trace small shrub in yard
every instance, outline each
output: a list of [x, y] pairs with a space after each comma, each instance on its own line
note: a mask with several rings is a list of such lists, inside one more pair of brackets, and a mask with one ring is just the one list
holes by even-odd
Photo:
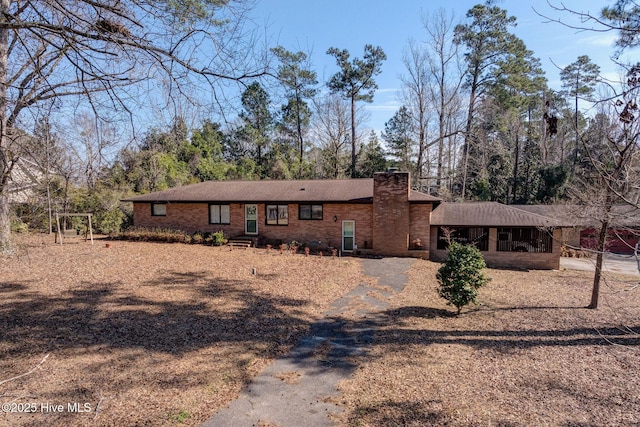
[[10, 220], [10, 227], [12, 232], [19, 233], [27, 233], [29, 230], [28, 224], [22, 222], [20, 219]]
[[438, 293], [441, 297], [447, 300], [449, 304], [457, 307], [457, 314], [460, 314], [462, 308], [470, 303], [477, 303], [478, 289], [484, 285], [490, 280], [483, 275], [482, 271], [486, 266], [483, 257], [478, 249], [469, 245], [462, 245], [455, 242], [451, 242], [447, 258], [443, 265], [438, 271], [436, 276], [440, 286]]
[[211, 236], [212, 242], [211, 242], [213, 246], [220, 246], [225, 245], [228, 241], [224, 235], [223, 231], [217, 231], [219, 232], [212, 233]]
[[204, 240], [203, 236], [201, 232], [195, 232], [191, 237], [191, 242], [195, 244], [199, 244], [203, 243]]

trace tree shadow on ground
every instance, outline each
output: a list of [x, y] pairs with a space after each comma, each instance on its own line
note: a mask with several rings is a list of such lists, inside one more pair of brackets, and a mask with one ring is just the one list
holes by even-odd
[[426, 319], [447, 318], [456, 317], [456, 313], [452, 311], [437, 308], [418, 306], [407, 306], [385, 311], [385, 315], [395, 318], [405, 318], [414, 317]]
[[22, 284], [18, 282], [0, 282], [0, 293], [7, 293], [26, 290], [29, 288], [26, 284]]
[[308, 301], [256, 293], [239, 281], [206, 277], [205, 273], [177, 274], [169, 272], [146, 284], [157, 287], [159, 292], [170, 292], [169, 288], [179, 286], [193, 286], [193, 297], [177, 301], [137, 296], [125, 293], [114, 283], [83, 283], [81, 288], [69, 290], [60, 295], [46, 295], [34, 292], [24, 293], [24, 286], [17, 284], [1, 284], [6, 296], [12, 292], [11, 299], [0, 300], [0, 342], [8, 349], [3, 356], [8, 357], [37, 349], [44, 353], [54, 350], [104, 345], [114, 348], [140, 349], [179, 355], [218, 343], [237, 342], [262, 344], [279, 343], [292, 339], [308, 328], [308, 321], [287, 311], [288, 307], [304, 307]]
[[348, 425], [358, 425], [362, 424], [380, 426], [404, 426], [408, 425], [419, 426], [434, 426], [447, 424], [447, 415], [439, 410], [431, 410], [425, 407], [424, 402], [401, 402], [388, 400], [372, 404], [368, 404], [357, 406], [349, 415]]

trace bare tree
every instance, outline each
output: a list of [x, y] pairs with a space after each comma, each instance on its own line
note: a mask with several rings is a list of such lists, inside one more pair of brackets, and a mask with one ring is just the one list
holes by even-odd
[[[640, 207], [640, 123], [638, 103], [640, 92], [640, 64], [618, 64], [627, 70], [627, 77], [618, 89], [611, 87], [611, 94], [600, 97], [601, 117], [606, 117], [605, 125], [600, 125], [597, 132], [586, 133], [580, 141], [587, 156], [592, 175], [584, 178], [592, 186], [582, 185], [593, 194], [584, 197], [586, 210], [598, 222], [598, 233], [596, 247], [597, 254], [591, 301], [588, 307], [594, 309], [598, 307], [603, 261], [609, 229], [618, 225], [615, 205], [631, 207], [637, 212]], [[608, 32], [614, 31], [619, 34], [617, 42], [618, 49], [612, 56], [617, 59], [624, 50], [637, 47], [640, 34], [640, 22], [637, 18], [640, 11], [640, 7], [635, 0], [617, 0], [613, 6], [605, 7], [596, 15], [586, 12], [580, 12], [567, 8], [562, 2], [558, 5], [549, 3], [550, 7], [562, 17], [578, 18], [575, 25], [560, 18], [550, 18], [536, 12], [541, 16], [552, 22], [582, 31]]]
[[403, 99], [404, 103], [409, 109], [414, 125], [414, 129], [416, 136], [417, 151], [415, 154], [416, 161], [415, 170], [414, 184], [418, 184], [425, 175], [425, 165], [428, 147], [429, 123], [431, 119], [429, 105], [429, 85], [428, 54], [415, 41], [410, 41], [408, 48], [404, 53], [403, 58], [403, 62], [407, 73], [401, 76]]
[[[351, 124], [350, 103], [345, 100], [338, 95], [330, 95], [326, 97], [313, 100], [314, 111], [312, 131], [313, 137], [322, 152], [322, 170], [323, 176], [334, 178], [343, 178], [349, 166], [348, 151], [351, 133]], [[364, 115], [359, 113], [355, 125], [357, 130]]]
[[430, 84], [428, 85], [431, 108], [436, 112], [438, 120], [436, 186], [438, 194], [442, 185], [444, 156], [445, 152], [445, 139], [453, 133], [457, 133], [458, 129], [450, 128], [451, 122], [447, 118], [458, 113], [455, 108], [459, 109], [459, 96], [464, 76], [463, 64], [459, 52], [459, 45], [452, 42], [455, 25], [453, 15], [448, 13], [443, 9], [438, 9], [433, 15], [424, 19], [424, 26], [429, 36], [427, 43], [428, 69]]
[[582, 173], [581, 186], [573, 194], [577, 201], [584, 205], [580, 216], [596, 223], [597, 235], [595, 243], [596, 261], [591, 300], [588, 308], [594, 309], [598, 307], [603, 262], [610, 231], [623, 227], [630, 213], [629, 209], [621, 211], [620, 206], [632, 207], [636, 212], [640, 207], [640, 125], [637, 82], [640, 77], [640, 67], [635, 67], [630, 71], [627, 85], [610, 104], [601, 104], [602, 112], [591, 121], [591, 127], [581, 138], [581, 143], [588, 158], [587, 170]]
[[22, 112], [48, 101], [82, 97], [97, 115], [113, 111], [123, 112], [133, 117], [135, 110], [145, 106], [136, 104], [149, 89], [143, 85], [152, 79], [171, 82], [172, 91], [180, 92], [196, 85], [212, 94], [212, 100], [222, 102], [224, 82], [239, 82], [261, 76], [266, 72], [264, 57], [254, 55], [255, 50], [244, 25], [246, 10], [244, 2], [192, 1], [188, 2], [132, 0], [97, 2], [85, 0], [25, 1], [0, 0], [0, 251], [11, 251], [7, 185], [19, 153], [16, 127]]
[[67, 139], [72, 146], [73, 151], [82, 167], [84, 177], [84, 182], [89, 191], [94, 190], [99, 179], [101, 171], [107, 164], [113, 154], [109, 151], [114, 149], [117, 143], [117, 133], [115, 127], [107, 123], [102, 122], [100, 118], [87, 112], [77, 114], [74, 121], [75, 127], [80, 131], [71, 137]]

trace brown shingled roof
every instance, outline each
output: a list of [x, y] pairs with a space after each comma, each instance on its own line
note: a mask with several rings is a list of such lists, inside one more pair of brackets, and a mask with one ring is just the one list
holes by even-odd
[[554, 219], [510, 206], [495, 202], [468, 202], [464, 203], [442, 203], [431, 213], [431, 225], [442, 226], [479, 226], [512, 227], [532, 226], [537, 227], [556, 226], [560, 225]]
[[[243, 181], [208, 181], [128, 198], [123, 201], [140, 202], [207, 202], [211, 201], [234, 202], [334, 202], [372, 203], [373, 193], [373, 179], [344, 179], [340, 180], [285, 180]], [[431, 202], [441, 200], [432, 196], [412, 190], [409, 198], [411, 202]]]
[[[513, 205], [513, 207], [546, 216], [556, 220], [564, 226], [569, 227], [574, 226], [587, 227], [599, 226], [600, 222], [598, 220], [602, 215], [602, 207], [596, 206], [574, 205], [559, 205]], [[640, 226], [640, 209], [630, 205], [614, 205], [609, 215], [609, 219], [611, 226], [618, 227], [636, 227]]]

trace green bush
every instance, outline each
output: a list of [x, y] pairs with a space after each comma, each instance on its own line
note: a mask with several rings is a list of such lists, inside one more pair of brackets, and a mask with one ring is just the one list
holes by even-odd
[[24, 222], [20, 219], [12, 219], [10, 222], [10, 227], [12, 232], [17, 233], [27, 233], [29, 230], [29, 225]]
[[214, 246], [220, 246], [225, 245], [228, 241], [224, 235], [223, 231], [219, 231], [214, 233], [205, 233], [198, 231], [191, 234], [178, 230], [159, 228], [132, 227], [118, 233], [110, 233], [111, 239], [137, 241], [156, 242], [177, 243], [210, 244]]
[[114, 233], [120, 231], [125, 215], [117, 206], [116, 208], [109, 210], [98, 211], [94, 216], [95, 222], [95, 230], [97, 233], [106, 234]]
[[212, 244], [215, 246], [220, 246], [225, 245], [228, 241], [224, 235], [223, 231], [221, 230], [219, 231], [211, 234], [212, 240]]
[[449, 246], [449, 250], [447, 258], [442, 266], [438, 271], [436, 276], [440, 286], [438, 292], [441, 297], [447, 300], [447, 303], [456, 307], [459, 315], [462, 308], [470, 303], [477, 304], [478, 289], [483, 286], [490, 280], [483, 275], [482, 271], [486, 266], [483, 258], [479, 250], [475, 247], [452, 242]]

